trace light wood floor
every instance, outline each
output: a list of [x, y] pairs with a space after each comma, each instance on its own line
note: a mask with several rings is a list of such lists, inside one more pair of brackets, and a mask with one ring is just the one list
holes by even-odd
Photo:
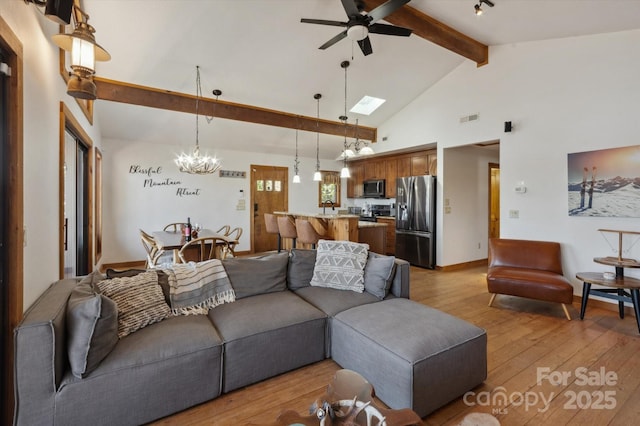
[[[493, 307], [489, 307], [485, 279], [486, 267], [452, 272], [440, 272], [411, 267], [411, 299], [457, 316], [486, 329], [488, 334], [488, 378], [466, 402], [460, 397], [422, 420], [424, 425], [457, 425], [470, 412], [492, 413], [504, 425], [631, 425], [640, 423], [640, 338], [634, 317], [629, 315], [621, 320], [614, 311], [589, 306], [584, 321], [579, 321], [579, 305], [569, 309], [574, 320], [566, 321], [560, 304], [552, 304], [499, 295]], [[204, 404], [158, 421], [153, 425], [221, 425], [270, 424], [283, 409], [293, 409], [305, 415], [311, 402], [323, 393], [332, 376], [340, 367], [330, 359], [230, 393]], [[551, 384], [547, 379], [537, 385], [537, 370], [547, 368], [553, 378], [561, 375], [570, 376], [560, 384]], [[500, 391], [508, 398], [506, 404], [496, 399], [493, 405], [486, 395], [499, 395]], [[600, 376], [601, 368], [608, 377], [608, 384]], [[578, 368], [584, 368], [586, 373], [575, 375]], [[522, 403], [521, 396], [529, 400], [529, 407]], [[546, 407], [541, 398], [552, 401]], [[617, 375], [614, 385], [612, 376]]]

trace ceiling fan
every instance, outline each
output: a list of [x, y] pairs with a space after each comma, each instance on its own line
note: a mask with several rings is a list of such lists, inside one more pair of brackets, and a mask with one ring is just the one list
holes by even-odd
[[343, 27], [347, 28], [318, 48], [325, 49], [333, 45], [339, 41], [347, 37], [358, 42], [359, 47], [365, 56], [372, 53], [372, 47], [368, 35], [370, 33], [387, 35], [402, 36], [408, 37], [412, 33], [411, 29], [376, 22], [391, 14], [396, 10], [409, 2], [411, 0], [389, 0], [368, 13], [363, 12], [364, 7], [361, 1], [357, 0], [341, 0], [344, 9], [348, 17], [348, 22], [314, 19], [301, 19], [301, 23], [307, 23]]

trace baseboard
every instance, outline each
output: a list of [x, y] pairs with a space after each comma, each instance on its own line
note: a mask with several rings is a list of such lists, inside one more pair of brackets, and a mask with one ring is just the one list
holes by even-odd
[[455, 271], [472, 268], [483, 266], [488, 266], [488, 259], [484, 258], [486, 259], [481, 259], [473, 261], [450, 265], [442, 266], [436, 266], [435, 269], [443, 272], [448, 272]]

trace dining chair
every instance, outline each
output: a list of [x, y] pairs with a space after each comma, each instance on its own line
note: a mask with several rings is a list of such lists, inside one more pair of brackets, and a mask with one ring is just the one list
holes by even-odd
[[145, 268], [153, 268], [157, 266], [160, 262], [161, 257], [165, 254], [165, 250], [159, 249], [157, 244], [153, 236], [140, 229], [141, 241], [146, 253], [146, 257]]
[[184, 226], [184, 222], [179, 222], [177, 223], [171, 223], [165, 226], [163, 230], [163, 231], [172, 232], [177, 232], [181, 231], [183, 226]]
[[230, 241], [228, 241], [229, 251], [230, 249], [230, 253], [233, 257], [237, 256], [235, 254], [235, 248], [239, 243], [240, 238], [243, 232], [243, 230], [241, 227], [237, 227], [227, 232], [225, 235]]
[[278, 252], [282, 251], [281, 250], [281, 237], [278, 226], [277, 218], [275, 215], [268, 213], [264, 213], [265, 226], [266, 232], [272, 234], [277, 234], [278, 238]]
[[223, 260], [226, 258], [230, 251], [228, 242], [224, 239], [216, 237], [202, 237], [198, 238], [195, 238], [184, 244], [177, 254], [182, 263], [188, 263], [189, 261], [186, 257], [187, 252], [194, 247], [198, 249], [197, 254], [197, 261], [199, 262], [212, 259], [218, 259]]
[[291, 217], [287, 216], [278, 216], [277, 219], [278, 227], [280, 234], [281, 238], [290, 238], [292, 241], [292, 248], [296, 248], [296, 243], [297, 235], [295, 223]]
[[230, 231], [230, 225], [225, 225], [216, 231], [217, 234], [225, 235], [226, 237]]

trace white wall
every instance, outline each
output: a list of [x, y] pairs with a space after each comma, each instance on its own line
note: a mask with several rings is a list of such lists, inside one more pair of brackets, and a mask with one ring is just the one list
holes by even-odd
[[[468, 60], [378, 129], [380, 137], [386, 137], [391, 150], [432, 141], [438, 142], [438, 171], [448, 177], [447, 167], [457, 167], [455, 163], [447, 161], [447, 148], [500, 138], [501, 192], [501, 237], [560, 241], [563, 246], [565, 275], [571, 279], [579, 271], [599, 271], [613, 269], [593, 262], [594, 257], [612, 255], [609, 245], [597, 229], [604, 228], [640, 231], [640, 219], [569, 217], [567, 211], [567, 153], [577, 152], [638, 144], [640, 125], [637, 115], [640, 84], [636, 71], [640, 68], [640, 30], [626, 32], [499, 46], [490, 49], [490, 64], [479, 69]], [[459, 258], [459, 244], [467, 244], [455, 232], [464, 224], [452, 218], [440, 222], [439, 235], [445, 238], [438, 241], [438, 265], [446, 265], [475, 258], [471, 252]], [[459, 117], [479, 112], [479, 121], [460, 124]], [[447, 196], [448, 187], [445, 181], [438, 199], [438, 210], [442, 218], [442, 199]], [[528, 189], [526, 194], [517, 194], [513, 189], [518, 181], [524, 181]], [[513, 121], [513, 133], [503, 133], [503, 121]], [[625, 256], [640, 259], [640, 244]], [[508, 210], [519, 210], [520, 219], [508, 219]], [[582, 286], [573, 278], [578, 294]], [[627, 270], [628, 275], [637, 275], [637, 271]]]
[[[228, 223], [231, 227], [241, 226], [244, 230], [237, 251], [250, 251], [250, 216], [252, 212], [250, 201], [250, 164], [289, 167], [288, 204], [290, 211], [315, 213], [322, 210], [318, 206], [318, 183], [312, 180], [316, 159], [300, 158], [301, 184], [292, 184], [294, 157], [230, 151], [216, 150], [216, 154], [223, 162], [222, 170], [246, 171], [246, 178], [223, 178], [217, 173], [205, 176], [190, 175], [179, 172], [172, 160], [182, 147], [139, 142], [105, 140], [103, 146], [104, 195], [103, 254], [102, 263], [113, 263], [145, 259], [145, 255], [139, 237], [139, 228], [149, 232], [162, 229], [167, 223], [186, 221], [189, 216], [192, 222], [214, 230]], [[161, 173], [150, 175], [154, 181], [171, 180], [182, 184], [166, 186], [145, 187], [145, 180], [150, 177], [141, 173], [132, 173], [132, 166], [138, 166], [142, 169], [161, 169]], [[321, 170], [339, 170], [340, 165], [334, 161], [321, 160]], [[199, 189], [199, 195], [177, 196], [177, 188]], [[245, 210], [236, 210], [241, 189], [244, 193]], [[346, 198], [346, 186], [342, 187], [342, 206]]]
[[23, 88], [24, 114], [23, 118], [24, 168], [24, 221], [27, 245], [24, 249], [24, 308], [28, 307], [50, 284], [58, 279], [59, 269], [59, 252], [58, 248], [59, 228], [58, 208], [59, 198], [58, 184], [59, 164], [59, 103], [63, 100], [87, 132], [96, 146], [100, 146], [100, 138], [95, 128], [91, 128], [74, 100], [66, 94], [66, 86], [58, 71], [59, 67], [58, 50], [51, 41], [51, 35], [57, 33], [59, 25], [47, 19], [33, 6], [20, 1], [2, 0], [0, 4], [0, 14], [23, 45]]
[[495, 150], [473, 146], [463, 146], [444, 149], [443, 167], [444, 171], [439, 177], [438, 190], [445, 192], [441, 198], [444, 206], [447, 199], [450, 209], [450, 213], [446, 213], [443, 208], [439, 217], [446, 232], [443, 238], [435, 237], [441, 242], [445, 256], [436, 256], [446, 265], [457, 264], [487, 258], [488, 253], [487, 243], [488, 239], [488, 210], [489, 178], [488, 163], [499, 163], [499, 153]]

